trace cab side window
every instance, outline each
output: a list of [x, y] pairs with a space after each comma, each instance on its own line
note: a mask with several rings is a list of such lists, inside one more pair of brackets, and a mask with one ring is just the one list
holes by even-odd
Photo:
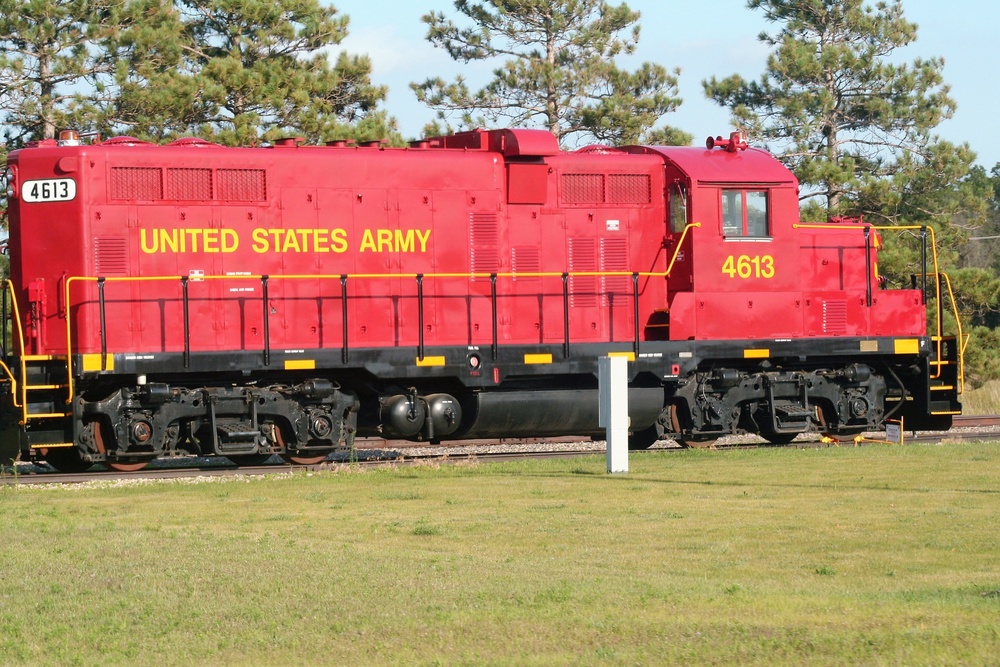
[[675, 182], [670, 186], [669, 195], [669, 216], [670, 228], [672, 232], [677, 233], [682, 232], [687, 224], [687, 194], [684, 186], [679, 183]]
[[721, 194], [721, 206], [723, 233], [725, 237], [766, 237], [770, 235], [767, 190], [722, 189]]
[[723, 234], [726, 236], [743, 236], [743, 204], [742, 191], [738, 190], [723, 190], [721, 204], [723, 227]]

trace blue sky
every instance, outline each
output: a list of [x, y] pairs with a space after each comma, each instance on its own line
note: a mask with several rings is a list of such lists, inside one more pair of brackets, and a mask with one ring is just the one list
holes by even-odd
[[[735, 73], [754, 79], [760, 78], [769, 50], [756, 36], [764, 29], [774, 34], [776, 27], [765, 22], [758, 13], [747, 9], [745, 0], [626, 0], [630, 7], [641, 12], [642, 33], [634, 62], [651, 61], [671, 69], [681, 67], [680, 93], [684, 101], [677, 112], [666, 115], [662, 121], [693, 134], [697, 142], [710, 135], [729, 134], [729, 112], [704, 98], [700, 81], [713, 76], [723, 77]], [[967, 142], [978, 155], [978, 163], [989, 169], [1000, 161], [1000, 99], [993, 71], [1000, 59], [996, 26], [1000, 24], [1000, 4], [992, 0], [902, 0], [906, 17], [919, 25], [916, 42], [893, 53], [893, 59], [909, 62], [917, 58], [945, 57], [944, 77], [958, 106], [954, 117], [938, 126], [937, 132], [942, 138], [958, 143]], [[340, 46], [350, 53], [366, 53], [373, 59], [373, 82], [389, 86], [388, 111], [396, 118], [405, 137], [417, 136], [424, 124], [434, 119], [434, 111], [418, 103], [407, 84], [435, 75], [450, 81], [461, 72], [473, 86], [486, 81], [493, 64], [459, 64], [424, 39], [425, 27], [419, 18], [430, 10], [456, 14], [452, 0], [331, 0], [336, 8], [351, 18], [350, 35]]]

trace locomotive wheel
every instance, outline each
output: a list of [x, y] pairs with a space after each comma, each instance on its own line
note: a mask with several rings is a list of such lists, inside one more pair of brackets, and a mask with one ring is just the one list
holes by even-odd
[[93, 464], [88, 461], [84, 461], [81, 457], [79, 449], [75, 447], [61, 447], [57, 448], [47, 448], [40, 451], [41, 456], [50, 466], [63, 473], [80, 473], [89, 469]]
[[226, 457], [235, 464], [240, 467], [253, 466], [258, 466], [270, 459], [272, 455], [268, 453], [269, 454], [256, 454], [234, 455], [227, 455]]
[[839, 443], [853, 443], [855, 438], [863, 433], [866, 429], [866, 427], [857, 426], [840, 428], [836, 430], [829, 428], [830, 423], [825, 417], [824, 408], [820, 408], [820, 421], [823, 428], [821, 431], [822, 436], [832, 441]]
[[135, 472], [145, 468], [149, 464], [151, 459], [144, 459], [140, 460], [132, 459], [121, 459], [117, 460], [109, 460], [104, 463], [111, 470], [117, 472]]
[[[109, 459], [105, 461], [105, 465], [111, 470], [117, 472], [136, 472], [146, 467], [155, 455], [154, 456], [136, 457], [123, 457], [119, 459]], [[104, 436], [105, 426], [99, 420], [87, 425], [91, 427], [95, 445], [99, 452], [103, 453], [107, 453], [107, 449]]]
[[314, 455], [298, 454], [281, 454], [281, 458], [290, 464], [299, 465], [315, 465], [325, 461], [328, 455], [327, 453]]
[[[713, 448], [722, 434], [714, 435], [698, 434], [700, 435], [685, 436], [679, 435], [671, 436], [674, 441], [682, 448], [689, 448], [708, 449]], [[680, 410], [676, 404], [671, 404], [669, 407], [670, 425], [673, 433], [679, 433], [682, 431]]]
[[324, 461], [327, 457], [329, 452], [318, 454], [297, 454], [288, 451], [285, 435], [283, 429], [280, 425], [276, 425], [274, 429], [275, 438], [278, 444], [285, 447], [286, 452], [279, 455], [288, 463], [295, 465], [315, 465]]

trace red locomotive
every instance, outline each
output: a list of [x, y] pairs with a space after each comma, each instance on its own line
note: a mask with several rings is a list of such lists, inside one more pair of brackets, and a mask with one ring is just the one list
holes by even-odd
[[278, 454], [297, 462], [317, 461], [361, 436], [428, 440], [601, 434], [597, 417], [597, 359], [605, 354], [629, 357], [632, 445], [645, 448], [663, 436], [686, 444], [751, 431], [779, 444], [807, 431], [844, 437], [881, 427], [886, 419], [903, 417], [908, 428], [946, 428], [959, 409], [960, 351], [955, 338], [926, 330], [925, 295], [940, 290], [940, 275], [927, 269], [906, 289], [886, 289], [877, 275], [879, 235], [859, 221], [801, 225], [796, 178], [767, 152], [747, 147], [742, 135], [709, 141], [708, 147], [593, 147], [563, 153], [550, 133], [533, 130], [492, 130], [428, 139], [402, 149], [373, 144], [306, 146], [293, 139], [265, 148], [227, 148], [190, 138], [160, 147], [124, 137], [85, 146], [73, 133], [10, 153], [6, 170], [10, 227], [9, 334], [4, 342], [2, 440], [7, 450], [69, 471], [102, 462], [115, 469], [139, 468], [154, 458], [188, 451], [250, 463]]

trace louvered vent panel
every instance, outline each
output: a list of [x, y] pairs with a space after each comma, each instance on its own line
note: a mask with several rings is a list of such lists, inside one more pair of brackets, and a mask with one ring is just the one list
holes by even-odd
[[128, 248], [126, 239], [119, 237], [96, 237], [94, 241], [94, 265], [97, 276], [120, 275], [128, 273]]
[[[600, 242], [601, 258], [601, 272], [617, 272], [629, 270], [628, 260], [627, 239], [623, 238], [602, 238]], [[611, 276], [601, 278], [602, 283], [603, 303], [607, 304], [607, 294], [612, 293], [615, 305], [622, 305], [632, 292], [631, 283], [631, 278], [627, 276]]]
[[[584, 239], [570, 238], [569, 243], [569, 270], [571, 274], [577, 272], [597, 272], [597, 253], [593, 239]], [[596, 276], [573, 276], [569, 278], [570, 307], [595, 307], [599, 304], [597, 292], [598, 280]]]
[[846, 301], [840, 300], [824, 301], [823, 306], [823, 327], [824, 333], [836, 335], [846, 334], [847, 328], [847, 306]]
[[568, 204], [591, 204], [604, 202], [604, 176], [600, 174], [563, 174], [562, 179], [562, 202]]
[[651, 202], [651, 182], [649, 174], [616, 174], [608, 176], [608, 202], [622, 204], [642, 204]]
[[[497, 272], [499, 267], [498, 236], [498, 224], [496, 214], [486, 213], [472, 213], [470, 217], [470, 268], [473, 273], [490, 273]], [[480, 277], [472, 280], [488, 280], [488, 278]]]
[[[523, 273], [541, 273], [540, 250], [538, 247], [530, 246], [532, 247], [516, 247], [512, 249], [512, 271], [514, 274]], [[531, 280], [536, 281], [540, 279], [536, 276], [518, 277], [516, 274], [513, 280], [518, 281]]]
[[210, 201], [213, 197], [212, 182], [212, 170], [199, 168], [168, 168], [167, 172], [166, 187], [166, 199], [193, 201], [192, 200]]
[[113, 167], [111, 171], [111, 188], [110, 198], [114, 200], [163, 200], [163, 192], [162, 173], [160, 168], [138, 167]]
[[261, 169], [217, 169], [216, 176], [217, 198], [221, 201], [267, 201], [266, 171]]

